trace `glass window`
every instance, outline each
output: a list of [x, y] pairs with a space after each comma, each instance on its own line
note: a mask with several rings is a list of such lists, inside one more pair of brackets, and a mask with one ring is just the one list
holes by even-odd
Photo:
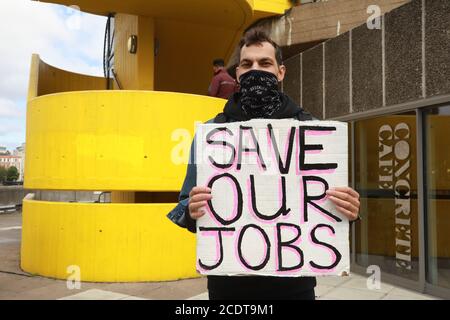
[[356, 263], [363, 266], [375, 265], [379, 266], [381, 271], [417, 281], [419, 273], [418, 253], [418, 225], [417, 186], [416, 173], [417, 169], [416, 158], [416, 112], [398, 114], [355, 122], [355, 186], [361, 197], [361, 213], [362, 219], [355, 226]]
[[450, 288], [450, 149], [448, 140], [450, 136], [450, 106], [427, 109], [424, 114], [424, 130], [425, 176], [426, 206], [427, 244], [427, 281], [432, 284], [443, 287]]
[[[352, 187], [352, 140], [353, 122], [348, 122], [348, 153], [349, 157], [348, 166], [348, 186]], [[349, 239], [349, 243], [351, 258], [351, 263], [353, 263], [353, 245], [352, 228], [350, 228]]]

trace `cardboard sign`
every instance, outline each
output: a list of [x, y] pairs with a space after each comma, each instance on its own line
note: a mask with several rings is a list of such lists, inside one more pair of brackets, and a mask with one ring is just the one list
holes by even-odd
[[203, 209], [205, 213], [197, 222], [197, 269], [200, 273], [210, 275], [227, 275], [252, 274], [278, 276], [304, 276], [345, 275], [349, 273], [349, 223], [346, 217], [338, 212], [324, 192], [330, 188], [348, 186], [348, 154], [347, 123], [324, 121], [268, 120], [256, 119], [251, 121], [221, 124], [202, 124], [197, 127], [196, 142], [197, 186], [209, 186], [212, 190], [212, 198]]

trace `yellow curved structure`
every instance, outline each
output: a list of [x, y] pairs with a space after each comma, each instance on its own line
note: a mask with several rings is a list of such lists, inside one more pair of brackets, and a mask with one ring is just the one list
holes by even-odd
[[[187, 94], [144, 91], [84, 91], [53, 94], [34, 98], [28, 103], [27, 118], [27, 154], [25, 187], [29, 189], [86, 190], [177, 191], [183, 183], [195, 122], [203, 122], [213, 117], [222, 110], [224, 100]], [[82, 281], [151, 281], [172, 280], [196, 276], [195, 267], [195, 239], [189, 232], [176, 226], [165, 215], [177, 204], [171, 203], [123, 203], [97, 204], [52, 202], [25, 200], [23, 210], [22, 268], [28, 272], [61, 279], [67, 278], [67, 268], [72, 265], [80, 266]]]
[[188, 21], [192, 21], [198, 23], [212, 24], [224, 27], [240, 27], [246, 22], [250, 22], [244, 20], [277, 14], [282, 14], [287, 9], [291, 8], [291, 1], [287, 0], [191, 0], [173, 0], [169, 1], [165, 0], [131, 0], [127, 1], [119, 0], [45, 0], [44, 2], [66, 5], [67, 6], [77, 6], [81, 11], [101, 15], [106, 15], [111, 12], [117, 13], [118, 12], [136, 15], [149, 16], [159, 18], [169, 18], [173, 20]]
[[170, 204], [96, 204], [35, 201], [25, 200], [23, 204], [22, 258], [21, 267], [28, 272], [53, 278], [66, 279], [72, 274], [71, 267], [76, 266], [80, 272], [79, 276], [82, 281], [104, 282], [121, 282], [162, 281], [196, 277], [195, 262], [195, 236], [173, 224], [165, 215], [174, 206]]
[[[112, 191], [112, 203], [86, 203], [56, 202], [26, 199], [23, 203], [23, 217], [21, 267], [28, 272], [53, 278], [66, 279], [71, 276], [82, 281], [117, 282], [174, 280], [198, 276], [195, 269], [195, 236], [166, 219], [166, 214], [176, 205], [174, 196], [182, 186], [196, 122], [205, 122], [221, 112], [226, 101], [205, 96], [211, 76], [211, 61], [215, 58], [229, 58], [245, 28], [259, 18], [284, 12], [290, 5], [289, 0], [151, 0], [97, 0], [54, 0], [45, 2], [78, 6], [81, 11], [104, 15], [115, 13], [114, 68], [116, 76], [113, 88], [125, 90], [104, 90], [112, 87], [112, 80], [78, 74], [53, 67], [41, 61], [38, 55], [32, 56], [27, 111], [25, 188], [34, 190], [75, 191]], [[137, 53], [130, 53], [127, 44], [131, 35], [138, 36]]]
[[84, 91], [54, 94], [38, 97], [29, 101], [27, 113], [27, 138], [26, 187], [32, 189], [79, 190], [179, 191], [185, 174], [195, 123], [209, 120], [222, 111], [225, 101], [222, 99], [186, 94], [150, 91]]

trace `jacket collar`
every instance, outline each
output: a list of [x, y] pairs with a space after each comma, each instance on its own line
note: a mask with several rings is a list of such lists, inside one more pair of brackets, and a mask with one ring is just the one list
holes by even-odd
[[[227, 118], [233, 119], [235, 121], [246, 121], [251, 119], [243, 110], [240, 104], [240, 93], [238, 92], [232, 95], [228, 100], [224, 108], [223, 112]], [[302, 108], [297, 105], [290, 97], [285, 94], [280, 92], [281, 97], [282, 101], [282, 105], [280, 109], [272, 115], [271, 119], [297, 118], [298, 114], [302, 112]]]

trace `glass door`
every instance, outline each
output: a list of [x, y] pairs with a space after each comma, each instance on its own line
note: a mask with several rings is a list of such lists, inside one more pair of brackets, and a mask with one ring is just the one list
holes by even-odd
[[441, 107], [429, 108], [424, 111], [423, 125], [424, 127], [424, 144], [423, 148], [424, 152], [425, 168], [424, 170], [426, 215], [425, 218], [426, 226], [426, 279], [427, 283], [443, 288], [450, 289], [450, 106], [445, 106]]

